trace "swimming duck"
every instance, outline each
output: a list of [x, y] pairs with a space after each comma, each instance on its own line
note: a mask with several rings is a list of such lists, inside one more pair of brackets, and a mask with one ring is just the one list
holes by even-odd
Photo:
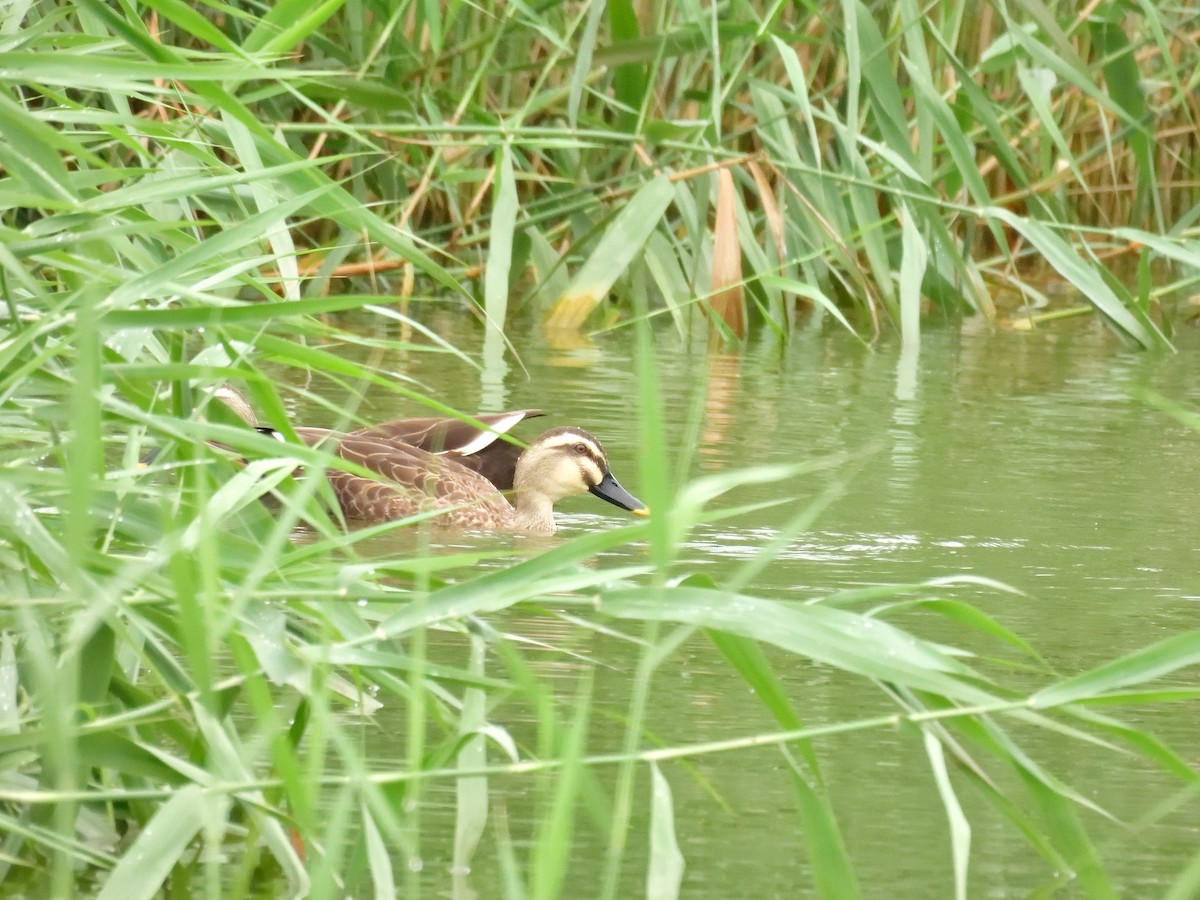
[[[398, 443], [437, 454], [446, 454], [456, 462], [482, 475], [501, 491], [513, 490], [516, 463], [524, 448], [520, 445], [500, 437], [525, 420], [546, 415], [539, 409], [525, 409], [496, 413], [481, 413], [473, 417], [486, 429], [456, 418], [428, 417], [395, 419], [351, 432], [347, 436], [370, 438], [385, 444]], [[223, 385], [212, 394], [254, 429], [283, 441], [283, 436], [277, 429], [261, 425], [247, 399], [232, 385]], [[294, 428], [297, 435], [311, 447], [335, 434], [331, 429], [300, 426]]]
[[[297, 435], [311, 446], [336, 437], [338, 456], [379, 474], [379, 481], [332, 468], [326, 475], [346, 518], [364, 521], [384, 521], [408, 517], [428, 510], [444, 510], [436, 517], [439, 523], [461, 528], [506, 530], [548, 534], [555, 532], [554, 502], [586, 491], [637, 515], [648, 515], [647, 507], [622, 487], [612, 474], [603, 447], [592, 434], [573, 426], [554, 427], [533, 440], [524, 451], [497, 437], [524, 419], [542, 414], [534, 409], [475, 417], [493, 430], [487, 431], [453, 419], [422, 418], [394, 421], [342, 435], [324, 428], [295, 428]], [[259, 425], [251, 407], [237, 391], [225, 385], [214, 396], [257, 429], [283, 439], [277, 431]], [[502, 492], [507, 484], [513, 489], [513, 503]], [[427, 446], [409, 444], [404, 436]]]

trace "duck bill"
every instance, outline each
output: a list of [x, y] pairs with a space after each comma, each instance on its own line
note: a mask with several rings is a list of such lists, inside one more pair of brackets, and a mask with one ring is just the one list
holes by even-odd
[[642, 516], [648, 515], [649, 511], [645, 504], [625, 490], [610, 472], [606, 471], [601, 481], [596, 485], [589, 488], [590, 493], [616, 506]]

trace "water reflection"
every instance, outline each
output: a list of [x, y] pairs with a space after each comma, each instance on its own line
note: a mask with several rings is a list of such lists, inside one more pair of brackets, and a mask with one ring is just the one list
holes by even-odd
[[[740, 418], [736, 406], [741, 365], [741, 354], [728, 352], [711, 352], [709, 356], [704, 404], [704, 417], [699, 451], [701, 460], [706, 463], [707, 468], [723, 468], [727, 465], [731, 431]], [[755, 432], [760, 431], [767, 423], [756, 423]]]
[[481, 411], [501, 411], [509, 408], [507, 389], [509, 365], [506, 359], [507, 342], [501, 330], [489, 322], [486, 330], [482, 356], [482, 367], [480, 377], [480, 401]]

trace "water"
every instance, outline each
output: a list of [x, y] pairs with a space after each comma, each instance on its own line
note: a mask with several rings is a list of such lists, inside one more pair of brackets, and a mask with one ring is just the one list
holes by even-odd
[[[746, 486], [715, 502], [726, 507], [789, 496], [795, 502], [696, 529], [685, 546], [683, 571], [703, 571], [720, 580], [737, 570], [808, 504], [827, 498], [825, 510], [745, 590], [761, 596], [806, 599], [849, 588], [965, 573], [997, 579], [1025, 592], [959, 591], [1037, 648], [1053, 668], [1067, 676], [1195, 626], [1200, 610], [1200, 542], [1196, 541], [1194, 486], [1200, 482], [1200, 437], [1140, 401], [1147, 389], [1193, 407], [1200, 395], [1195, 333], [1180, 336], [1181, 354], [1165, 357], [1130, 352], [1090, 322], [1032, 334], [976, 334], [967, 329], [925, 333], [919, 357], [886, 343], [870, 351], [842, 333], [802, 334], [785, 347], [760, 339], [741, 353], [711, 354], [663, 329], [656, 338], [670, 459], [687, 461], [679, 479], [780, 461], [830, 465], [782, 483]], [[526, 438], [551, 425], [582, 424], [603, 440], [618, 478], [638, 495], [635, 371], [628, 333], [567, 342], [548, 341], [533, 325], [514, 331], [526, 371], [485, 344], [468, 317], [449, 308], [425, 314], [425, 324], [487, 364], [481, 371], [443, 355], [408, 352], [383, 362], [464, 411], [538, 406], [552, 415], [522, 428]], [[687, 867], [683, 891], [688, 898], [791, 897], [812, 892], [789, 780], [777, 749], [760, 748], [706, 756], [662, 767], [674, 791], [676, 829]], [[865, 896], [951, 896], [950, 831], [919, 740], [911, 733], [874, 730], [815, 743]], [[1194, 804], [1156, 811], [1177, 796], [1178, 784], [1143, 762], [1030, 727], [1014, 730], [1031, 756], [1133, 827], [1127, 829], [1080, 811], [1122, 896], [1159, 894], [1196, 850]], [[591, 754], [620, 749], [638, 646], [588, 630], [551, 611], [515, 608], [491, 619], [497, 629], [546, 644], [525, 649], [530, 664], [559, 689], [565, 717], [584, 666], [595, 666]], [[649, 723], [662, 745], [691, 744], [776, 730], [776, 725], [713, 646], [694, 636], [655, 674]], [[961, 777], [954, 781], [973, 828], [970, 896], [1021, 896], [1056, 884], [1056, 874]], [[894, 712], [879, 690], [802, 658], [770, 652], [796, 709], [808, 725]], [[422, 882], [432, 896], [450, 895], [454, 821], [452, 786], [438, 784], [423, 793]], [[535, 826], [530, 776], [491, 780], [493, 809], [502, 808], [519, 857], [525, 854]], [[577, 823], [567, 896], [591, 896], [602, 871], [608, 835], [584, 816]], [[1181, 705], [1116, 715], [1150, 728], [1194, 764], [1200, 734], [1194, 709]], [[643, 768], [620, 896], [644, 895], [649, 776]], [[586, 495], [562, 504], [559, 527], [567, 535], [621, 524], [623, 513]], [[492, 897], [499, 872], [491, 826], [457, 894]], [[1002, 657], [1002, 647], [928, 616], [904, 621], [924, 636]], [[536, 739], [530, 711], [503, 703], [488, 716], [530, 747]], [[373, 745], [380, 769], [403, 761], [402, 714]], [[361, 411], [373, 419], [422, 413], [376, 392]], [[461, 660], [461, 640], [431, 636], [434, 653]], [[505, 546], [510, 537], [449, 540], [452, 547]], [[991, 767], [1001, 789], [1023, 798], [1015, 776]], [[1014, 673], [1005, 679], [1030, 687], [1048, 682], [1048, 675]], [[604, 561], [614, 566], [643, 559], [632, 551]], [[597, 769], [597, 784], [611, 789], [614, 771]], [[1185, 672], [1170, 683], [1195, 684]]]

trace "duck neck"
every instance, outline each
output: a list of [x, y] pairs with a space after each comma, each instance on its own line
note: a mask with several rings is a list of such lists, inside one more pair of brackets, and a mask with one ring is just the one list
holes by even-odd
[[518, 487], [515, 498], [516, 520], [517, 526], [520, 530], [546, 534], [555, 533], [555, 521], [553, 515], [553, 504], [551, 499], [541, 492], [530, 490], [522, 490]]

